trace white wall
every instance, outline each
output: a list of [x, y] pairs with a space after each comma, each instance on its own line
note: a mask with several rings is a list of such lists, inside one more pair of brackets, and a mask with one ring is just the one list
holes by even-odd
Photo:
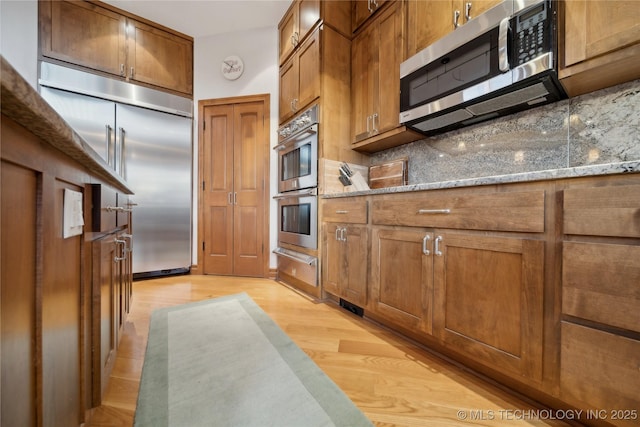
[[[277, 194], [276, 168], [276, 159], [271, 149], [277, 143], [279, 81], [278, 54], [278, 34], [276, 26], [246, 31], [229, 33], [212, 36], [196, 38], [194, 44], [194, 182], [198, 182], [197, 160], [198, 146], [198, 101], [202, 100], [270, 93], [270, 142], [269, 146], [270, 158], [270, 196]], [[234, 81], [225, 80], [220, 72], [222, 60], [229, 55], [238, 55], [243, 59], [245, 70], [242, 76]], [[271, 199], [270, 208], [270, 267], [275, 268], [276, 258], [271, 251], [277, 246], [277, 213], [275, 203]], [[194, 264], [197, 260], [197, 252], [200, 247], [197, 234], [197, 207], [198, 185], [194, 185]]]
[[34, 87], [37, 87], [37, 40], [38, 36], [37, 13], [37, 0], [0, 0], [0, 53], [16, 70], [20, 74]]

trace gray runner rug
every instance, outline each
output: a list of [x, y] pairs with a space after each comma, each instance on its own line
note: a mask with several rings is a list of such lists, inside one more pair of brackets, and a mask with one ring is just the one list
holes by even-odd
[[346, 427], [373, 426], [370, 422], [339, 388], [319, 368], [269, 317], [246, 293], [154, 310], [152, 314], [148, 341], [137, 404], [134, 425], [141, 427], [189, 427], [206, 426], [261, 427], [265, 426], [286, 427], [342, 426]]

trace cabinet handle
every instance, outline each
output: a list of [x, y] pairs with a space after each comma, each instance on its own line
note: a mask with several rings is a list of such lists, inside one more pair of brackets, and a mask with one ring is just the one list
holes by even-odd
[[120, 74], [122, 77], [126, 77], [125, 71], [125, 67], [124, 63], [121, 63], [120, 66]]
[[443, 239], [442, 236], [437, 236], [434, 242], [434, 252], [436, 256], [442, 256], [443, 254], [441, 250], [440, 249], [440, 241], [441, 243]]
[[127, 259], [126, 252], [126, 241], [121, 239], [116, 239], [114, 240], [116, 244], [117, 245], [122, 247], [121, 255], [122, 253], [123, 257], [117, 256], [114, 257], [114, 262], [119, 262]]
[[132, 67], [134, 66], [130, 67], [130, 76], [129, 76], [132, 80], [134, 77], [134, 67]]
[[232, 198], [233, 196], [232, 197], [232, 192], [229, 192], [228, 195], [228, 203], [229, 205], [233, 204]]
[[341, 238], [340, 240], [344, 242], [348, 241], [347, 240], [346, 236], [345, 238], [345, 233], [347, 230], [347, 229], [343, 227], [342, 229], [341, 227]]
[[125, 239], [129, 240], [129, 242], [128, 249], [125, 244], [125, 250], [128, 252], [132, 252], [133, 244], [133, 235], [128, 233], [126, 233], [121, 235], [122, 238]]
[[338, 214], [346, 214], [349, 212], [346, 210], [336, 210], [335, 213]]
[[430, 251], [427, 248], [427, 242], [432, 238], [428, 234], [423, 237], [422, 245], [422, 251], [424, 255], [428, 256], [430, 255]]
[[378, 131], [378, 129], [376, 125], [376, 119], [379, 118], [378, 113], [374, 113], [372, 116], [372, 131], [375, 133], [379, 132]]
[[370, 129], [371, 129], [370, 125], [370, 121], [372, 117], [373, 116], [367, 116], [366, 128], [366, 132], [368, 136], [369, 135], [371, 131]]
[[104, 209], [108, 212], [132, 212], [132, 209], [118, 206], [108, 206]]
[[291, 43], [294, 48], [296, 46], [295, 37], [294, 35], [296, 34], [294, 32], [291, 36]]
[[454, 12], [454, 16], [453, 21], [454, 28], [458, 28], [459, 26], [458, 21], [460, 16], [460, 12], [459, 10], [455, 10]]
[[339, 233], [341, 229], [340, 227], [336, 227], [335, 234], [335, 239], [336, 241], [340, 241]]
[[465, 4], [465, 17], [466, 21], [472, 20], [471, 15], [472, 2], [468, 2], [466, 3]]
[[234, 194], [233, 199], [233, 204], [236, 205], [237, 205], [237, 192], [232, 193]]
[[448, 214], [452, 211], [449, 209], [421, 209], [416, 213], [421, 214]]
[[370, 13], [373, 13], [372, 2], [372, 0], [368, 0], [368, 9]]

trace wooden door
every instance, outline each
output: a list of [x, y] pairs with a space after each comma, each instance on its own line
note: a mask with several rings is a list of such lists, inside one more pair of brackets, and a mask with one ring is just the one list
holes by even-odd
[[453, 30], [453, 3], [447, 0], [443, 1], [411, 1], [407, 2], [408, 9], [407, 13], [408, 17], [407, 38], [407, 58], [417, 53]]
[[[313, 27], [320, 19], [320, 0], [298, 0], [299, 13], [298, 24], [299, 39], [302, 41]], [[329, 7], [333, 7], [330, 4]]]
[[128, 35], [127, 75], [130, 80], [149, 84], [187, 94], [193, 94], [193, 43], [189, 40], [131, 19], [127, 19]]
[[434, 334], [446, 344], [462, 351], [482, 363], [506, 373], [539, 381], [542, 376], [542, 343], [544, 264], [544, 241], [520, 237], [495, 237], [461, 232], [436, 233], [434, 243]]
[[201, 209], [200, 232], [203, 255], [199, 258], [205, 274], [215, 274], [265, 277], [268, 273], [268, 257], [264, 255], [268, 245], [268, 193], [264, 185], [268, 180], [268, 105], [268, 96], [258, 96], [206, 101], [200, 101], [200, 112], [203, 123], [200, 145]]
[[114, 75], [124, 75], [126, 43], [126, 17], [91, 3], [82, 1], [52, 1], [50, 2], [39, 2], [40, 26], [40, 42], [43, 56], [79, 65]]
[[371, 301], [373, 310], [402, 328], [430, 333], [432, 332], [433, 280], [433, 262], [430, 244], [434, 238], [432, 233], [410, 228], [400, 229], [386, 229], [374, 228], [372, 234], [372, 244]]
[[322, 249], [322, 282], [324, 290], [336, 296], [341, 296], [341, 283], [344, 277], [345, 263], [345, 259], [343, 255], [342, 244], [340, 233], [343, 227], [341, 224], [329, 223], [325, 223], [323, 228]]

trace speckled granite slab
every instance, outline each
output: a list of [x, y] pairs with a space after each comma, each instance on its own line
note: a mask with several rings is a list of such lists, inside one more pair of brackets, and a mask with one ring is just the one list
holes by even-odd
[[409, 157], [409, 186], [429, 183], [438, 186], [478, 185], [482, 183], [509, 182], [516, 180], [534, 180], [544, 176], [578, 176], [617, 173], [621, 171], [637, 171], [640, 155], [640, 79], [610, 88], [522, 112], [415, 142], [374, 154], [370, 163], [375, 164], [403, 157]]

